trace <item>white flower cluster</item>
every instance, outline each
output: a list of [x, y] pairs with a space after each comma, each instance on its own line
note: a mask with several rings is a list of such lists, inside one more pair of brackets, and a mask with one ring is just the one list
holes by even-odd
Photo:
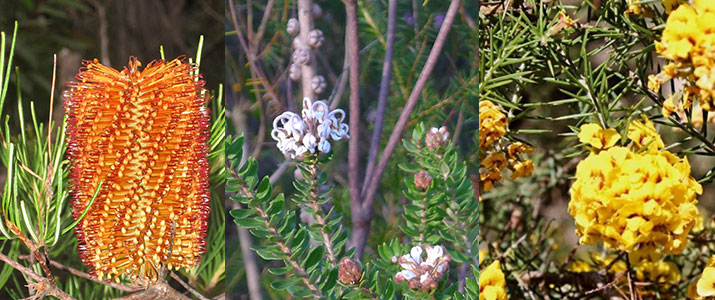
[[437, 288], [438, 282], [449, 269], [448, 263], [451, 259], [441, 246], [427, 246], [423, 249], [427, 252], [427, 257], [424, 261], [422, 258], [423, 248], [419, 246], [414, 246], [409, 253], [400, 257], [398, 261], [403, 270], [397, 273], [394, 277], [394, 281], [398, 283], [403, 281], [407, 281], [410, 288], [415, 289], [419, 289], [427, 291], [432, 290]]
[[349, 126], [343, 122], [345, 115], [344, 111], [340, 109], [336, 109], [331, 112], [325, 101], [316, 101], [313, 103], [307, 96], [303, 101], [302, 117], [293, 112], [287, 111], [275, 118], [273, 122], [273, 129], [271, 133], [272, 138], [278, 142], [277, 146], [282, 153], [294, 159], [302, 157], [306, 153], [316, 153], [316, 151], [326, 153], [330, 152], [331, 148], [330, 139], [334, 141], [342, 140], [344, 138], [349, 138]]

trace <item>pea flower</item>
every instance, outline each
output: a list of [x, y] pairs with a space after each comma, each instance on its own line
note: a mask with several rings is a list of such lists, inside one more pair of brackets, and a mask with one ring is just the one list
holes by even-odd
[[300, 116], [295, 113], [288, 111], [284, 112], [273, 120], [273, 129], [271, 133], [272, 138], [278, 142], [277, 146], [282, 153], [292, 159], [301, 158], [308, 153], [313, 154], [318, 152], [329, 153], [331, 149], [330, 140], [337, 141], [341, 140], [345, 138], [349, 139], [349, 128], [347, 124], [343, 123], [345, 116], [343, 109], [338, 109], [331, 111], [325, 101], [318, 101], [312, 102], [310, 98], [306, 97], [303, 101], [303, 108]]
[[424, 261], [422, 257], [423, 249], [421, 246], [416, 246], [411, 249], [410, 253], [400, 257], [398, 261], [403, 270], [397, 273], [393, 278], [396, 283], [407, 281], [410, 288], [415, 289], [420, 289], [426, 291], [432, 290], [437, 288], [438, 282], [449, 269], [448, 262], [452, 259], [444, 250], [441, 246], [428, 246], [424, 247], [424, 251], [426, 251], [427, 257]]
[[715, 296], [715, 255], [709, 261], [700, 278], [696, 284], [696, 288], [697, 296], [702, 297], [710, 297]]
[[500, 262], [497, 260], [492, 263], [479, 274], [479, 300], [506, 300], [507, 298], [505, 277], [501, 269]]

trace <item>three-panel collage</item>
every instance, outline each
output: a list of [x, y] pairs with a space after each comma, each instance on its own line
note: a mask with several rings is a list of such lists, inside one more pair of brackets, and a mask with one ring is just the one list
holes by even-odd
[[0, 0], [0, 300], [38, 299], [213, 300], [333, 299], [534, 300], [634, 300], [715, 299], [715, 0]]

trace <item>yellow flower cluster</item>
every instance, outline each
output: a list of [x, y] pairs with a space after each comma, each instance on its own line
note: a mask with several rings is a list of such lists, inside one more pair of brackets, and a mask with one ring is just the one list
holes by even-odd
[[490, 264], [487, 268], [480, 272], [479, 277], [479, 300], [506, 300], [507, 298], [505, 277], [501, 269], [500, 262], [497, 260]]
[[594, 124], [583, 125], [579, 138], [583, 143], [591, 145], [594, 151], [577, 166], [576, 179], [570, 190], [571, 198], [568, 210], [575, 220], [580, 243], [585, 244], [603, 243], [606, 248], [627, 251], [634, 266], [647, 261], [654, 262], [659, 260], [662, 254], [682, 252], [687, 242], [687, 236], [700, 219], [696, 196], [702, 193], [702, 188], [690, 175], [690, 166], [686, 158], [680, 158], [669, 152], [661, 149], [664, 145], [648, 118], [644, 122], [634, 121], [629, 127], [628, 137], [632, 142], [630, 148], [615, 145], [620, 138], [618, 133]]
[[507, 126], [507, 118], [505, 114], [501, 112], [498, 106], [490, 101], [483, 101], [479, 103], [479, 137], [480, 185], [484, 192], [491, 190], [495, 183], [503, 179], [502, 175], [502, 171], [508, 168], [512, 171], [511, 179], [532, 175], [534, 167], [532, 160], [523, 159], [524, 154], [530, 153], [534, 150], [524, 143], [518, 142], [511, 142], [506, 138]]
[[[691, 5], [687, 3], [678, 6], [669, 16], [660, 41], [655, 43], [656, 51], [664, 57], [672, 62], [664, 67], [658, 75], [649, 75], [648, 88], [654, 91], [658, 91], [663, 83], [674, 78], [679, 78], [685, 81], [684, 89], [670, 96], [663, 104], [663, 115], [669, 116], [676, 111], [683, 120], [687, 109], [691, 109], [693, 122], [699, 128], [702, 124], [702, 110], [715, 112], [715, 106], [713, 102], [715, 95], [715, 44], [715, 1], [709, 0], [693, 0]], [[679, 1], [670, 1], [671, 5], [679, 4]], [[715, 120], [710, 118], [709, 123]]]
[[715, 256], [710, 258], [710, 259], [707, 265], [699, 279], [696, 282], [694, 289], [689, 289], [689, 296], [693, 299], [703, 299], [706, 297], [715, 297]]
[[[642, 0], [627, 0], [628, 7], [625, 13], [628, 15], [632, 14], [637, 15], [644, 17], [653, 17], [654, 13], [652, 7], [645, 7]], [[681, 4], [687, 2], [687, 0], [661, 0], [666, 13], [669, 14], [676, 8]]]

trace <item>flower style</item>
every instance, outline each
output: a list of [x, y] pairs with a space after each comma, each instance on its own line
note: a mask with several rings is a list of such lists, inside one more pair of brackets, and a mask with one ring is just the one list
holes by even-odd
[[[688, 241], [687, 235], [696, 225], [700, 216], [697, 207], [697, 195], [702, 194], [702, 187], [690, 175], [690, 166], [686, 158], [680, 158], [669, 152], [660, 150], [655, 147], [646, 152], [634, 152], [627, 147], [615, 146], [605, 150], [592, 153], [577, 166], [576, 179], [570, 190], [571, 198], [568, 210], [575, 220], [580, 243], [587, 244], [604, 243], [606, 248], [626, 251], [630, 254], [629, 259], [635, 264], [645, 261], [658, 261], [663, 253], [681, 253]], [[650, 140], [657, 141], [651, 126], [643, 124], [642, 128], [632, 125], [636, 131], [647, 129]], [[636, 145], [642, 145], [644, 134], [629, 134]]]
[[[68, 157], [71, 164], [70, 178], [72, 187], [71, 193], [74, 220], [87, 211], [75, 229], [81, 259], [98, 279], [118, 279], [123, 273], [133, 280], [156, 281], [163, 266], [189, 269], [199, 264], [201, 255], [205, 250], [205, 238], [208, 222], [210, 194], [208, 178], [208, 166], [209, 112], [205, 105], [209, 100], [196, 65], [186, 63], [181, 59], [151, 62], [144, 69], [138, 60], [131, 58], [127, 67], [120, 71], [100, 64], [97, 60], [84, 62], [84, 66], [76, 76], [77, 81], [68, 83], [69, 89], [64, 94], [67, 119]], [[91, 198], [101, 182], [103, 183], [93, 203]]]
[[[692, 4], [684, 3], [678, 6], [669, 16], [660, 41], [656, 41], [656, 51], [665, 58], [673, 62], [663, 67], [663, 71], [656, 75], [650, 75], [648, 85], [651, 90], [658, 91], [663, 83], [674, 78], [684, 79], [685, 85], [683, 90], [677, 92], [663, 104], [663, 114], [668, 116], [677, 111], [681, 119], [685, 119], [684, 109], [693, 109], [693, 115], [699, 116], [699, 120], [693, 121], [697, 125], [702, 125], [702, 110], [713, 112], [715, 108], [713, 102], [715, 98], [715, 58], [712, 54], [715, 50], [715, 2], [708, 0], [693, 0]], [[682, 1], [667, 1], [666, 7], [677, 4]]]
[[437, 288], [438, 282], [446, 272], [450, 269], [448, 264], [451, 258], [440, 245], [436, 246], [428, 246], [424, 247], [424, 251], [426, 251], [427, 257], [424, 261], [422, 257], [423, 249], [421, 246], [416, 246], [411, 249], [410, 253], [400, 257], [398, 261], [403, 270], [397, 273], [394, 277], [395, 284], [406, 281], [411, 289], [418, 289], [426, 291], [432, 290]]
[[272, 138], [278, 142], [277, 146], [282, 153], [292, 159], [301, 158], [308, 153], [313, 154], [318, 152], [327, 153], [331, 152], [331, 147], [330, 140], [337, 141], [347, 138], [349, 139], [349, 126], [343, 122], [345, 115], [344, 111], [340, 109], [329, 111], [328, 105], [323, 101], [316, 101], [313, 103], [307, 96], [303, 101], [303, 107], [301, 116], [289, 111], [283, 113], [274, 119], [273, 124], [274, 128], [271, 133]]
[[507, 298], [505, 277], [501, 269], [500, 262], [497, 260], [490, 264], [487, 268], [480, 272], [479, 277], [479, 300], [506, 300]]

